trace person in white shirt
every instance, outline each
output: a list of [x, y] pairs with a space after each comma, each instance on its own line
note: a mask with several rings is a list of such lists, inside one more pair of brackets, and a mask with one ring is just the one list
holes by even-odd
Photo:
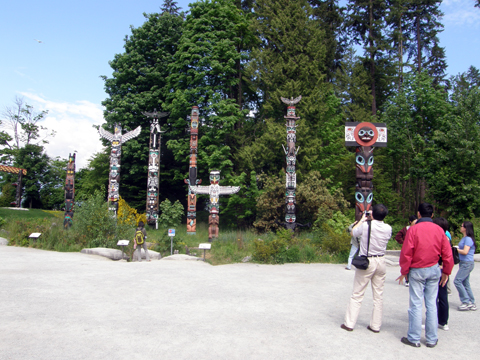
[[[392, 230], [391, 226], [382, 222], [388, 213], [387, 207], [382, 204], [377, 204], [372, 209], [372, 220], [368, 221], [367, 214], [363, 214], [361, 219], [357, 225], [352, 228], [352, 236], [361, 237], [359, 255], [367, 256], [369, 261], [369, 267], [365, 270], [356, 269], [354, 283], [353, 292], [348, 305], [344, 322], [340, 328], [351, 332], [355, 326], [360, 310], [363, 298], [368, 284], [371, 280], [372, 285], [373, 299], [373, 310], [369, 326], [366, 328], [375, 333], [379, 333], [382, 322], [383, 302], [383, 291], [386, 275], [386, 270], [385, 255], [387, 244], [392, 234]], [[369, 223], [371, 227], [370, 232], [370, 241], [368, 246], [368, 239]]]

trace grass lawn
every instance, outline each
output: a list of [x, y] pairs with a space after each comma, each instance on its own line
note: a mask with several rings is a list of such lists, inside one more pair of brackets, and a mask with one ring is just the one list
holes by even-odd
[[57, 217], [62, 218], [64, 213], [61, 211], [50, 211], [38, 209], [19, 210], [15, 210], [7, 208], [0, 208], [0, 216], [7, 221], [10, 219], [34, 219], [49, 218], [53, 218]]

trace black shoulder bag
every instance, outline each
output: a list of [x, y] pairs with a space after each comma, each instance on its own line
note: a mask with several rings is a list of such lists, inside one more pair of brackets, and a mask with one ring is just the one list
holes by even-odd
[[371, 221], [369, 220], [367, 221], [368, 227], [368, 236], [367, 251], [367, 255], [358, 255], [360, 251], [361, 244], [359, 244], [359, 248], [352, 262], [352, 263], [356, 268], [361, 270], [365, 270], [368, 268], [369, 264], [368, 255], [370, 239], [371, 229]]

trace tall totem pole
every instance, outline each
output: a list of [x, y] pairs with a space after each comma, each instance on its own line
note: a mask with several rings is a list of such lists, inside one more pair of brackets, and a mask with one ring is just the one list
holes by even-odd
[[189, 133], [190, 131], [190, 157], [189, 178], [184, 180], [187, 185], [189, 185], [188, 190], [188, 196], [187, 201], [188, 205], [187, 214], [187, 234], [196, 234], [196, 194], [191, 192], [190, 185], [197, 185], [201, 184], [201, 179], [197, 179], [197, 160], [198, 138], [199, 114], [199, 110], [198, 106], [192, 106], [191, 116], [186, 120], [190, 122]]
[[295, 115], [295, 105], [300, 101], [302, 97], [300, 97], [288, 99], [281, 97], [281, 101], [286, 104], [289, 105], [287, 109], [287, 114], [284, 118], [286, 119], [287, 141], [287, 149], [282, 144], [286, 157], [286, 208], [285, 225], [287, 229], [294, 230], [298, 223], [296, 223], [295, 207], [296, 203], [296, 156], [300, 148], [295, 149], [296, 141], [296, 120], [300, 119]]
[[120, 169], [121, 163], [121, 145], [129, 140], [138, 136], [141, 131], [141, 126], [139, 126], [135, 129], [123, 135], [122, 134], [122, 128], [117, 122], [114, 126], [114, 132], [113, 134], [100, 127], [99, 128], [99, 132], [100, 136], [110, 141], [111, 143], [110, 166], [109, 181], [108, 198], [110, 205], [108, 210], [114, 211], [116, 216], [118, 210], [119, 192]]
[[74, 202], [75, 189], [74, 185], [75, 169], [75, 163], [76, 155], [74, 152], [73, 156], [69, 153], [69, 159], [67, 165], [65, 189], [65, 207], [64, 222], [63, 224], [66, 229], [71, 226], [73, 221], [74, 209], [73, 210]]
[[210, 200], [209, 209], [210, 213], [209, 218], [209, 241], [211, 242], [213, 238], [218, 238], [219, 230], [218, 231], [219, 221], [219, 195], [228, 195], [236, 193], [240, 190], [239, 186], [219, 186], [220, 176], [220, 171], [216, 170], [212, 170], [210, 173], [210, 186], [189, 186], [190, 190], [188, 191], [194, 194], [210, 194]]
[[153, 113], [143, 112], [144, 115], [153, 119], [150, 126], [150, 135], [149, 156], [148, 169], [147, 192], [146, 210], [147, 224], [154, 225], [158, 230], [159, 190], [160, 166], [161, 146], [161, 134], [166, 131], [161, 131], [161, 127], [157, 119], [167, 116], [169, 112], [157, 113], [155, 108]]
[[345, 126], [345, 142], [346, 146], [356, 146], [356, 183], [355, 200], [356, 204], [355, 211], [355, 219], [358, 220], [361, 218], [363, 212], [371, 210], [373, 199], [373, 168], [374, 158], [373, 153], [374, 147], [387, 147], [387, 131], [386, 124], [382, 123], [376, 123], [364, 122], [360, 123], [354, 122], [347, 122]]

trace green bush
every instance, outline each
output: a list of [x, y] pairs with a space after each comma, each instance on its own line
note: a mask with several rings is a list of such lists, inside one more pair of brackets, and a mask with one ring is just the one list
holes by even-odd
[[321, 228], [321, 231], [318, 232], [318, 238], [317, 243], [320, 247], [322, 251], [331, 254], [339, 254], [343, 253], [348, 255], [349, 251], [351, 247], [350, 243], [351, 237], [347, 232], [338, 233], [328, 224], [324, 223]]

